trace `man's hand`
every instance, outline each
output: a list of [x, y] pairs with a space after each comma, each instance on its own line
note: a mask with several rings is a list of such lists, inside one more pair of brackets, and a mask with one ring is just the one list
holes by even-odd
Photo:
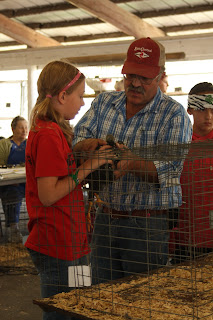
[[133, 167], [135, 155], [123, 144], [116, 143], [117, 148], [121, 150], [121, 160], [117, 162], [116, 168], [114, 171], [115, 179], [117, 179], [125, 175], [133, 170]]
[[84, 163], [89, 157], [89, 153], [94, 151], [100, 148], [101, 146], [106, 145], [107, 145], [107, 142], [101, 139], [98, 139], [90, 138], [81, 141], [75, 145], [73, 149], [76, 159], [76, 160], [78, 163], [78, 165]]
[[99, 149], [99, 147], [104, 146], [102, 145], [107, 145], [107, 142], [101, 139], [98, 139], [90, 138], [79, 142], [80, 143], [77, 143], [73, 149], [74, 152], [89, 151], [93, 151]]
[[144, 181], [152, 183], [159, 183], [157, 170], [153, 161], [145, 160], [139, 157], [135, 154], [130, 151], [126, 146], [119, 144], [115, 144], [122, 150], [122, 154], [121, 159], [117, 164], [117, 167], [114, 172], [115, 178], [116, 179], [117, 179], [123, 176], [128, 173], [131, 173], [136, 175], [143, 179]]

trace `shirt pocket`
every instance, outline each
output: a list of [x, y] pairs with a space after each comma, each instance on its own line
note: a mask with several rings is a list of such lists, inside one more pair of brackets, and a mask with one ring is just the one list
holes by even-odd
[[137, 135], [134, 142], [134, 147], [137, 148], [145, 146], [149, 146], [150, 145], [156, 144], [156, 131], [152, 130], [144, 130], [142, 129]]

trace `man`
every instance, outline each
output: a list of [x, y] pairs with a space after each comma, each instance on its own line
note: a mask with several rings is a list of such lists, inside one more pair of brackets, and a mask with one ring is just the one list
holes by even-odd
[[[136, 150], [144, 148], [149, 151], [151, 146], [155, 145], [184, 143], [191, 140], [192, 127], [188, 115], [182, 106], [171, 98], [163, 95], [159, 88], [159, 80], [164, 71], [165, 59], [165, 50], [161, 44], [149, 38], [141, 38], [133, 42], [130, 46], [122, 70], [125, 92], [106, 92], [101, 94], [94, 100], [90, 109], [83, 117], [75, 128], [74, 151], [78, 152], [95, 150], [99, 146], [106, 143], [105, 141], [107, 134], [112, 134], [116, 141], [123, 141], [118, 146], [124, 153], [123, 158], [117, 164], [115, 172], [115, 181], [106, 185], [100, 195], [104, 205], [98, 210], [93, 235], [92, 250], [93, 283], [116, 279], [131, 274], [148, 271], [166, 264], [168, 247], [168, 223], [167, 219], [168, 209], [177, 207], [181, 205], [181, 192], [178, 180], [182, 167], [182, 161], [159, 161], [158, 159], [142, 157], [139, 150], [139, 157]], [[172, 187], [169, 182], [169, 178], [176, 183]]]
[[[194, 120], [192, 142], [190, 151], [184, 165], [181, 177], [181, 181], [183, 193], [183, 204], [180, 209], [180, 212], [178, 228], [175, 233], [177, 240], [176, 256], [175, 258], [177, 262], [196, 255], [212, 251], [213, 245], [213, 157], [212, 149], [213, 143], [213, 85], [207, 82], [203, 82], [195, 85], [190, 91], [188, 97], [188, 107], [187, 112], [192, 115]], [[198, 144], [199, 140], [203, 143]]]
[[168, 86], [169, 86], [168, 79], [168, 77], [164, 71], [161, 77], [159, 82], [159, 86], [162, 92], [166, 94]]

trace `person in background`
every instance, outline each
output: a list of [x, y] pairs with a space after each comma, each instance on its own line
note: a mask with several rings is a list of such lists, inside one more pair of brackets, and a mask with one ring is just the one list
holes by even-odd
[[124, 80], [122, 79], [123, 80], [116, 81], [115, 86], [114, 87], [116, 91], [123, 91], [124, 89]]
[[[26, 201], [29, 217], [28, 229], [29, 235], [25, 244], [38, 271], [41, 279], [41, 294], [43, 298], [51, 296], [61, 292], [67, 292], [71, 290], [68, 283], [68, 268], [80, 265], [88, 265], [88, 254], [90, 250], [87, 239], [86, 222], [84, 208], [84, 202], [81, 183], [91, 171], [108, 162], [107, 156], [98, 161], [98, 154], [96, 154], [82, 165], [77, 168], [73, 157], [71, 148], [73, 133], [68, 120], [73, 119], [84, 104], [83, 98], [85, 87], [85, 76], [65, 59], [51, 62], [45, 66], [40, 75], [37, 83], [38, 91], [38, 96], [36, 104], [32, 112], [29, 136], [26, 149]], [[43, 320], [70, 319], [75, 319], [53, 312], [43, 312]], [[98, 152], [109, 152], [110, 146], [102, 146]]]
[[[0, 187], [0, 195], [5, 216], [6, 235], [8, 242], [12, 242], [17, 243], [22, 242], [22, 236], [19, 229], [19, 223], [20, 209], [22, 202], [22, 200], [25, 196], [25, 183], [11, 185]], [[11, 126], [13, 134], [10, 138], [0, 140], [0, 165], [6, 166], [21, 165], [25, 165], [25, 157], [26, 139], [28, 132], [28, 123], [22, 116], [18, 116], [12, 119]]]
[[[180, 209], [178, 227], [175, 231], [176, 247], [176, 262], [179, 262], [203, 252], [208, 252], [212, 251], [213, 245], [213, 231], [212, 227], [213, 223], [213, 158], [208, 156], [208, 150], [205, 151], [208, 157], [199, 156], [200, 152], [192, 149], [184, 163], [183, 171], [181, 176], [181, 180], [183, 196], [183, 204]], [[194, 120], [193, 129], [192, 143], [191, 147], [195, 146], [194, 144], [200, 141], [209, 141], [211, 145], [208, 145], [210, 153], [213, 146], [213, 83], [203, 82], [195, 85], [190, 91], [188, 97], [188, 107], [187, 112], [192, 115]]]
[[169, 85], [168, 81], [168, 77], [164, 71], [159, 82], [159, 86], [162, 92], [166, 94], [167, 93], [167, 89]]
[[[98, 147], [106, 144], [106, 136], [109, 134], [113, 135], [116, 142], [123, 141], [119, 145], [123, 150], [125, 156], [117, 164], [117, 168], [114, 172], [115, 181], [105, 186], [100, 194], [103, 205], [99, 208], [95, 221], [92, 243], [92, 255], [93, 283], [117, 279], [132, 274], [150, 271], [166, 264], [167, 260], [169, 235], [168, 226], [168, 209], [180, 206], [182, 202], [180, 185], [179, 180], [182, 167], [182, 161], [153, 161], [139, 157], [129, 150], [160, 145], [184, 143], [191, 140], [192, 126], [184, 107], [170, 97], [163, 94], [159, 87], [159, 81], [165, 69], [165, 49], [160, 43], [148, 38], [141, 38], [133, 42], [129, 47], [122, 70], [125, 91], [100, 93], [94, 100], [91, 107], [75, 127], [75, 132], [73, 144], [76, 153], [86, 150], [94, 150]], [[177, 177], [178, 183], [169, 186], [169, 181], [172, 176]]]

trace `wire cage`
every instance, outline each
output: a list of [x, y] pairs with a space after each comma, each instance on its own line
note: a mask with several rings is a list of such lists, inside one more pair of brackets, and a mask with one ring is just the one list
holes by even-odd
[[[69, 273], [69, 281], [70, 291], [60, 293], [51, 297], [33, 301], [45, 310], [55, 311], [84, 319], [125, 320], [129, 319], [140, 320], [148, 319], [159, 320], [171, 319], [184, 320], [204, 319], [209, 320], [213, 319], [213, 156], [212, 141], [180, 145], [161, 145], [129, 150], [113, 148], [114, 156], [104, 153], [83, 153], [75, 155], [77, 161], [83, 162], [85, 159], [97, 157], [102, 164], [102, 158], [110, 160], [87, 176], [81, 188], [86, 214], [86, 220], [81, 210], [77, 216], [78, 225], [75, 230], [70, 230], [71, 238], [74, 233], [79, 232], [78, 241], [85, 232], [85, 224], [87, 224], [88, 241], [91, 251], [88, 255], [89, 262], [85, 265], [74, 265]], [[79, 207], [82, 197], [78, 196], [69, 203], [70, 220], [74, 209]], [[73, 246], [65, 249], [72, 251], [76, 258], [80, 251], [77, 243], [73, 241]], [[68, 160], [68, 174], [75, 174], [76, 169], [71, 169], [73, 160], [71, 156]], [[150, 163], [154, 163], [159, 170], [158, 179], [154, 178], [154, 172]], [[128, 163], [130, 171], [125, 171]], [[56, 247], [59, 252], [63, 248]]]
[[[2, 195], [0, 205], [0, 249], [1, 253], [0, 260], [0, 272], [6, 273], [11, 272], [25, 273], [28, 271], [35, 272], [35, 269], [30, 257], [24, 245], [25, 240], [28, 235], [28, 230], [27, 226], [29, 218], [26, 206], [25, 198], [18, 199], [14, 193], [14, 192], [5, 194]], [[11, 223], [11, 216], [14, 221], [14, 215], [18, 215], [16, 223]]]

